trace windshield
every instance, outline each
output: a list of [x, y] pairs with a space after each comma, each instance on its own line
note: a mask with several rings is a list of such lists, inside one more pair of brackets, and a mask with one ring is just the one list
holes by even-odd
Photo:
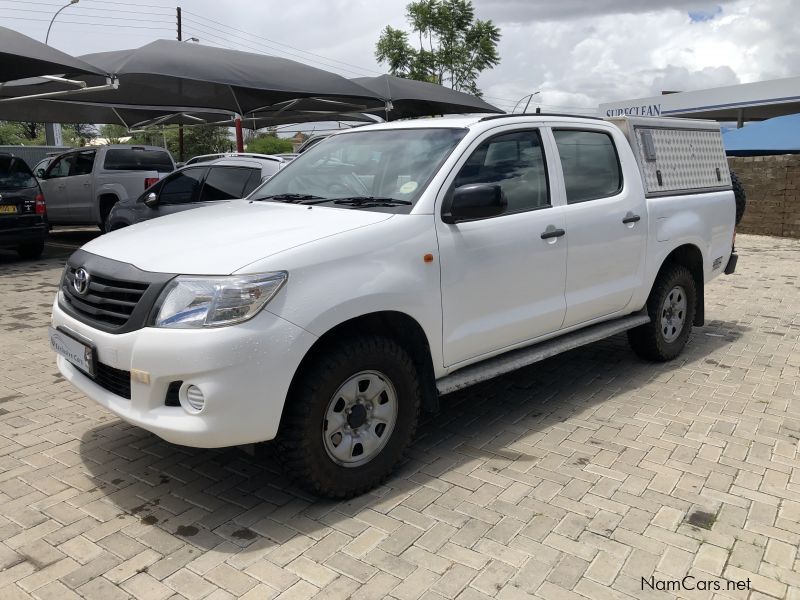
[[7, 156], [0, 156], [0, 189], [5, 190], [16, 190], [37, 186], [36, 180], [25, 162], [18, 158], [5, 155]]
[[392, 208], [406, 212], [410, 210], [442, 163], [466, 133], [467, 129], [445, 128], [424, 128], [363, 131], [334, 135], [305, 152], [259, 188], [250, 196], [251, 200], [293, 201], [345, 208]]

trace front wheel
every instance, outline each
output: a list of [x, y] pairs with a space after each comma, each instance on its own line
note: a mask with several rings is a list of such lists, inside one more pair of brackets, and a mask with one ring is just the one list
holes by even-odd
[[277, 448], [284, 471], [301, 486], [315, 494], [335, 498], [348, 498], [362, 493], [380, 484], [391, 472], [402, 456], [416, 429], [421, 397], [420, 384], [413, 361], [406, 351], [392, 339], [376, 334], [348, 339], [320, 352], [300, 373], [287, 400]]
[[650, 322], [628, 331], [629, 342], [634, 351], [643, 358], [654, 361], [667, 361], [677, 357], [687, 343], [695, 316], [697, 293], [694, 279], [690, 271], [682, 265], [671, 265], [664, 268], [656, 280], [647, 303], [647, 310], [650, 317]]

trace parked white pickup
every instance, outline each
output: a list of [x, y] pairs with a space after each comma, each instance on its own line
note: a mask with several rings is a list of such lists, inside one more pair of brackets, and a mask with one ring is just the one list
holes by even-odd
[[703, 323], [703, 288], [716, 274], [733, 271], [734, 197], [717, 123], [660, 119], [595, 119], [546, 115], [507, 115], [417, 120], [367, 126], [333, 135], [307, 151], [245, 199], [127, 227], [91, 242], [69, 259], [53, 309], [53, 329], [80, 342], [92, 363], [81, 366], [60, 355], [57, 366], [69, 381], [122, 418], [175, 443], [207, 448], [275, 439], [286, 471], [314, 493], [344, 498], [375, 486], [389, 474], [413, 436], [420, 406], [436, 409], [439, 395], [626, 329], [635, 352], [651, 360], [670, 360], [684, 348], [693, 324]]

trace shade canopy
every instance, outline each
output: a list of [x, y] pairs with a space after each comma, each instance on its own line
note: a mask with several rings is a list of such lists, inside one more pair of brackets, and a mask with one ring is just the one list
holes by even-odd
[[169, 109], [146, 109], [128, 106], [116, 106], [50, 99], [28, 99], [18, 101], [0, 103], [0, 120], [9, 121], [24, 121], [66, 123], [114, 124], [130, 128], [145, 126], [151, 124], [186, 124], [211, 123], [227, 119], [228, 115], [222, 113], [197, 111], [186, 113]]
[[742, 128], [730, 130], [723, 133], [723, 141], [727, 154], [735, 156], [746, 156], [794, 153], [800, 153], [800, 114], [794, 114], [749, 124]]
[[63, 75], [92, 74], [101, 76], [105, 74], [103, 70], [51, 47], [34, 39], [7, 28], [0, 26], [0, 83], [25, 78], [52, 75]]
[[[89, 103], [134, 105], [150, 108], [171, 108], [183, 110], [210, 110], [245, 115], [254, 111], [299, 98], [322, 97], [331, 100], [381, 106], [382, 102], [369, 91], [344, 77], [288, 59], [171, 40], [158, 40], [135, 49], [86, 54], [80, 58], [106, 73], [113, 75], [119, 84], [118, 89], [108, 89], [89, 92], [79, 90], [80, 101]], [[0, 95], [17, 96], [67, 89], [62, 83], [41, 82], [33, 85], [8, 86], [0, 89]], [[80, 77], [92, 86], [103, 84], [100, 78]], [[71, 92], [61, 98], [71, 99]]]
[[373, 112], [389, 120], [434, 115], [458, 113], [500, 113], [505, 112], [473, 95], [453, 90], [440, 85], [388, 75], [381, 75], [375, 77], [355, 78], [351, 80], [386, 101], [391, 102], [391, 110], [380, 109]]

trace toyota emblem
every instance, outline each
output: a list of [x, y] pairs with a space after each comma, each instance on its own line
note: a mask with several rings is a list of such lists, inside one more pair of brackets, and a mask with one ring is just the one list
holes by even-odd
[[88, 272], [82, 267], [76, 270], [72, 284], [76, 292], [80, 295], [85, 294], [88, 290], [90, 277]]

